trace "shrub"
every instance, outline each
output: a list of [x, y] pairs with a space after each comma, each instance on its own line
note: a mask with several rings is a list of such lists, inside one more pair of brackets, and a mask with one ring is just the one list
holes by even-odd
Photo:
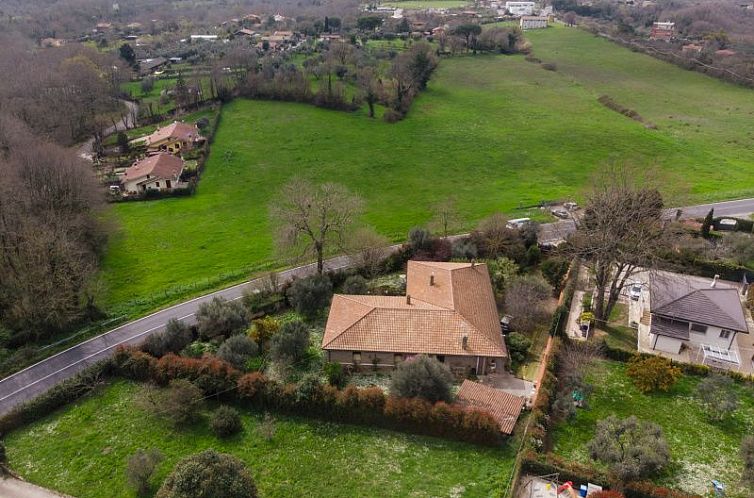
[[329, 304], [332, 297], [332, 284], [329, 278], [325, 275], [315, 275], [309, 277], [295, 280], [292, 284], [288, 291], [288, 297], [292, 305], [296, 311], [308, 319], [316, 318], [322, 310]]
[[151, 335], [144, 342], [141, 349], [153, 356], [158, 358], [170, 352], [174, 353], [178, 353], [189, 345], [193, 340], [193, 334], [189, 326], [175, 319], [171, 319], [167, 324], [163, 332]]
[[177, 428], [194, 422], [199, 418], [199, 414], [204, 404], [202, 391], [189, 381], [182, 379], [176, 379], [171, 381], [167, 389], [159, 389], [146, 385], [137, 400], [139, 406], [153, 415], [167, 421]]
[[275, 418], [268, 413], [265, 413], [263, 419], [259, 424], [257, 428], [257, 433], [263, 438], [267, 441], [271, 441], [274, 437], [276, 432], [276, 422]]
[[410, 230], [408, 236], [408, 243], [413, 252], [422, 251], [427, 251], [431, 250], [433, 239], [429, 230], [419, 227], [415, 227]]
[[263, 374], [259, 372], [255, 372], [242, 376], [238, 381], [237, 388], [239, 395], [243, 398], [254, 401], [255, 400], [261, 400], [266, 393], [267, 387], [270, 382], [268, 378]]
[[242, 306], [235, 302], [230, 302], [220, 297], [214, 297], [210, 302], [202, 303], [199, 307], [196, 313], [197, 327], [200, 338], [207, 340], [213, 339], [221, 336], [226, 338], [243, 330], [246, 326], [246, 319]]
[[160, 450], [154, 449], [147, 450], [140, 449], [128, 458], [125, 472], [128, 485], [135, 490], [138, 495], [143, 496], [148, 494], [150, 490], [150, 480], [154, 474], [155, 469], [164, 458]]
[[343, 286], [343, 293], [347, 294], [356, 295], [363, 295], [368, 294], [368, 287], [366, 279], [359, 275], [353, 275], [347, 278]]
[[149, 379], [153, 373], [157, 363], [156, 359], [147, 353], [137, 350], [131, 347], [119, 346], [114, 354], [112, 359], [116, 370], [121, 376], [131, 379], [140, 381], [144, 381]]
[[390, 390], [394, 395], [411, 398], [419, 397], [432, 402], [439, 401], [449, 402], [451, 398], [451, 385], [453, 381], [453, 376], [448, 367], [437, 360], [424, 355], [420, 355], [412, 359], [405, 361], [398, 366], [391, 375]]
[[712, 420], [721, 421], [727, 416], [734, 412], [738, 406], [738, 395], [734, 388], [734, 382], [732, 378], [721, 375], [714, 375], [705, 378], [697, 385], [696, 394], [705, 407], [705, 411]]
[[251, 339], [244, 335], [234, 335], [222, 343], [217, 352], [217, 357], [230, 364], [238, 370], [244, 370], [246, 365], [247, 361], [258, 353], [258, 348], [256, 343]]
[[270, 342], [270, 358], [274, 361], [278, 361], [286, 364], [290, 364], [298, 362], [304, 359], [309, 346], [309, 336], [310, 332], [306, 324], [300, 321], [286, 322], [277, 334], [273, 336]]
[[347, 383], [348, 379], [346, 374], [341, 364], [339, 363], [333, 363], [327, 362], [323, 367], [324, 372], [327, 378], [328, 384], [339, 388], [343, 388]]
[[604, 490], [596, 492], [589, 495], [592, 498], [625, 498], [624, 494], [618, 491], [612, 490]]
[[227, 363], [215, 357], [205, 357], [197, 359], [180, 357], [172, 354], [167, 354], [158, 361], [154, 369], [153, 380], [160, 384], [165, 385], [175, 379], [185, 379], [195, 383], [206, 395], [217, 395], [232, 390], [236, 385], [240, 372]]
[[252, 322], [252, 326], [249, 332], [250, 337], [259, 345], [260, 349], [266, 348], [271, 337], [279, 331], [280, 327], [280, 322], [276, 319], [270, 316], [255, 320]]
[[754, 489], [754, 436], [748, 435], [742, 439], [740, 453], [743, 463], [742, 476], [742, 482], [752, 489]]
[[556, 257], [551, 257], [542, 262], [540, 267], [542, 275], [545, 279], [553, 288], [558, 293], [562, 287], [565, 276], [567, 274], [569, 263], [566, 258], [555, 256]]
[[529, 350], [532, 344], [531, 340], [525, 336], [514, 331], [506, 336], [506, 341], [510, 357], [513, 363], [519, 364], [525, 361]]
[[673, 366], [670, 360], [657, 356], [652, 356], [647, 358], [643, 358], [639, 355], [635, 355], [629, 362], [627, 370], [627, 375], [632, 378], [634, 383], [639, 390], [645, 393], [659, 390], [666, 391], [673, 387], [680, 378], [682, 374], [680, 369]]
[[670, 452], [660, 427], [652, 422], [642, 421], [633, 416], [626, 419], [620, 419], [614, 416], [598, 421], [595, 436], [587, 445], [591, 457], [608, 465], [611, 474], [618, 483], [623, 483], [654, 474], [661, 470], [670, 460]]
[[210, 428], [217, 437], [223, 438], [231, 436], [240, 432], [243, 428], [241, 418], [239, 412], [233, 408], [226, 406], [221, 406], [213, 412], [210, 422]]
[[166, 479], [157, 494], [156, 498], [254, 498], [258, 496], [254, 480], [242, 461], [231, 455], [219, 453], [210, 449], [183, 459], [179, 462], [171, 473]]

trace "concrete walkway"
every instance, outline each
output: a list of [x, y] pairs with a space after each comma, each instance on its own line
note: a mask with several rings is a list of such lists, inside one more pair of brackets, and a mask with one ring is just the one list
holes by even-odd
[[0, 497], [5, 498], [73, 498], [68, 495], [63, 495], [15, 478], [9, 477], [0, 479]]

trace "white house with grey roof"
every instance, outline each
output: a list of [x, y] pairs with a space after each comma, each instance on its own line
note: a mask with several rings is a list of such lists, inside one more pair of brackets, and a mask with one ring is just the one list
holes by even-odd
[[665, 272], [653, 272], [636, 306], [640, 306], [639, 317], [639, 344], [641, 350], [674, 356], [686, 353], [689, 361], [730, 368], [738, 366], [741, 362], [738, 344], [738, 334], [749, 334], [751, 317], [744, 304], [748, 285], [720, 280], [717, 276], [712, 279]]

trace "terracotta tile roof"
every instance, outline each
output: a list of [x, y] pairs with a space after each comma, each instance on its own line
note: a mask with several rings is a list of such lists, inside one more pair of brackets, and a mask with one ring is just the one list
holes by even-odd
[[[442, 263], [409, 261], [407, 279], [407, 297], [335, 295], [333, 299], [322, 343], [323, 350], [380, 351], [402, 353], [422, 353], [446, 355], [508, 357], [502, 338], [497, 311], [486, 265], [475, 265], [464, 263]], [[463, 347], [463, 336], [467, 337], [466, 348]]]
[[126, 170], [123, 176], [123, 181], [132, 181], [150, 175], [150, 179], [177, 179], [180, 175], [183, 169], [183, 160], [176, 156], [166, 153], [162, 153], [147, 157], [137, 162]]
[[146, 137], [146, 143], [149, 145], [169, 139], [185, 141], [189, 141], [190, 142], [196, 140], [200, 135], [196, 126], [181, 122], [176, 122], [158, 129], [150, 135]]
[[456, 402], [460, 405], [488, 413], [499, 423], [501, 432], [511, 434], [525, 402], [524, 398], [469, 380], [464, 380], [457, 395]]

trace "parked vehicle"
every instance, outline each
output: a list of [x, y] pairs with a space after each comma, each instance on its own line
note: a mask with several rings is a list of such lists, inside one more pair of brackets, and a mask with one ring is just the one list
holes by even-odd
[[568, 219], [570, 217], [569, 212], [563, 209], [552, 209], [551, 212], [552, 215], [558, 218], [564, 219]]
[[518, 229], [522, 228], [532, 222], [530, 218], [520, 218], [518, 219], [513, 219], [508, 221], [506, 225], [507, 229]]
[[575, 211], [579, 209], [578, 203], [570, 201], [565, 203], [564, 202], [564, 207], [569, 211]]
[[512, 331], [512, 329], [511, 322], [513, 317], [510, 315], [505, 315], [501, 318], [500, 322], [501, 328], [502, 333], [505, 334]]
[[629, 291], [629, 295], [630, 299], [634, 301], [638, 301], [640, 299], [642, 292], [642, 285], [639, 283], [634, 283], [630, 286]]

